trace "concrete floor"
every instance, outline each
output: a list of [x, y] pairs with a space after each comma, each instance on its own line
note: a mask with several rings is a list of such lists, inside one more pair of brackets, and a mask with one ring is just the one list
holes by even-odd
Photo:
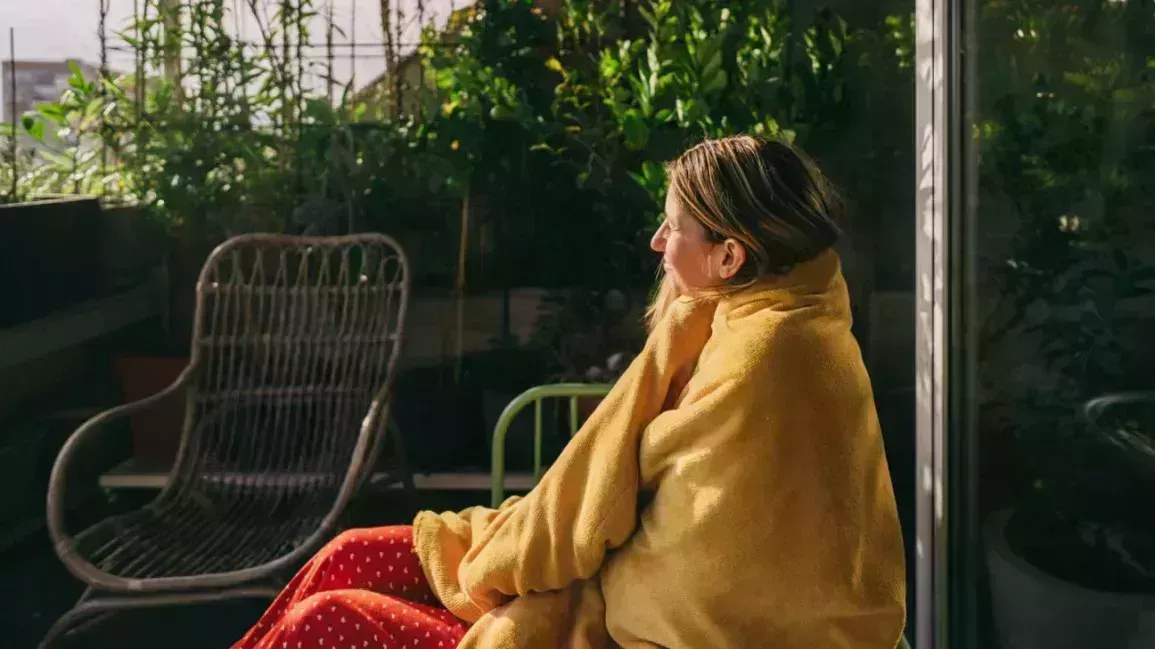
[[[101, 618], [76, 630], [57, 643], [55, 649], [226, 649], [249, 628], [269, 603], [261, 600], [238, 600], [230, 602], [190, 606], [153, 608], [121, 612]], [[0, 628], [4, 629], [0, 644], [5, 649], [34, 649], [55, 620], [72, 606], [84, 588], [64, 567], [53, 551], [46, 531], [42, 528], [0, 555]], [[359, 527], [405, 523], [411, 520], [411, 514], [398, 504], [380, 496], [370, 496], [355, 502], [349, 509], [349, 527]], [[488, 492], [433, 492], [422, 494], [421, 508], [439, 510], [464, 508], [488, 500]]]

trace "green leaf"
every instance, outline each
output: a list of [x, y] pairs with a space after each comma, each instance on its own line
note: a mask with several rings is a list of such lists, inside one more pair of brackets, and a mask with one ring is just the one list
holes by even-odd
[[40, 153], [46, 161], [60, 168], [70, 168], [76, 164], [74, 160], [66, 155], [52, 152], [50, 151], [41, 151]]
[[305, 114], [313, 120], [321, 124], [332, 125], [336, 123], [337, 117], [332, 107], [327, 101], [316, 98], [309, 98], [305, 104]]
[[664, 185], [666, 178], [665, 168], [661, 165], [651, 160], [646, 160], [643, 164], [643, 175], [648, 182], [655, 185], [655, 183]]
[[703, 79], [703, 92], [707, 94], [713, 94], [722, 91], [727, 86], [727, 76], [725, 72], [721, 70], [717, 70], [713, 75]]
[[65, 120], [65, 112], [62, 106], [56, 103], [45, 103], [41, 104], [37, 104], [36, 109], [42, 116], [55, 122], [61, 122]]
[[666, 108], [658, 111], [655, 116], [656, 120], [663, 123], [669, 122], [673, 116], [674, 112], [672, 109]]
[[599, 60], [599, 72], [602, 78], [606, 80], [612, 80], [618, 75], [621, 69], [621, 61], [610, 52], [611, 51], [607, 49], [603, 51]]
[[45, 123], [42, 121], [35, 121], [31, 126], [26, 128], [31, 137], [38, 141], [43, 142], [45, 129]]
[[645, 122], [644, 118], [640, 111], [636, 108], [632, 108], [623, 113], [621, 125], [625, 139], [627, 148], [637, 151], [643, 149], [649, 141], [649, 129]]
[[633, 171], [627, 171], [628, 175], [641, 187], [648, 190], [648, 182], [644, 175]]
[[755, 134], [774, 137], [778, 135], [780, 131], [777, 121], [773, 117], [768, 117], [754, 125], [754, 130]]
[[702, 67], [707, 69], [716, 59], [720, 65], [722, 53], [721, 49], [723, 41], [721, 33], [703, 42], [696, 54], [696, 62]]
[[29, 134], [34, 139], [38, 141], [43, 142], [45, 127], [44, 121], [37, 119], [33, 113], [29, 112], [21, 115], [21, 125], [25, 132]]
[[496, 120], [509, 120], [515, 117], [515, 112], [508, 107], [500, 104], [492, 107], [489, 113], [490, 117]]
[[[634, 91], [634, 97], [641, 108], [643, 115], [648, 116], [652, 114], [652, 100], [653, 96], [650, 91], [648, 81], [643, 78], [639, 78], [635, 76], [628, 77], [629, 83]], [[629, 96], [619, 99], [624, 103], [628, 102]]]
[[678, 98], [676, 102], [675, 106], [678, 117], [679, 125], [687, 127], [697, 124], [705, 112], [703, 104], [695, 98], [685, 99]]
[[720, 51], [717, 51], [707, 62], [702, 68], [702, 77], [708, 77], [721, 70], [722, 66], [722, 55]]
[[94, 99], [85, 106], [84, 111], [85, 116], [98, 116], [104, 106], [104, 102], [99, 99]]
[[638, 9], [646, 22], [652, 29], [656, 30], [659, 25], [658, 19], [644, 6], [639, 5]]

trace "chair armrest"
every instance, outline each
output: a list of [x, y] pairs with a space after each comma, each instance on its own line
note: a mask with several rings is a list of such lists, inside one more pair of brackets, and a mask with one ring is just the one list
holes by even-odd
[[579, 425], [577, 408], [579, 399], [585, 397], [604, 397], [612, 390], [613, 384], [561, 383], [543, 385], [531, 388], [514, 398], [502, 412], [494, 429], [491, 453], [491, 503], [493, 508], [497, 508], [504, 499], [505, 465], [505, 442], [508, 431], [515, 417], [525, 408], [532, 404], [535, 409], [534, 448], [535, 463], [534, 474], [535, 481], [540, 478], [542, 470], [542, 400], [549, 398], [568, 398], [570, 403], [570, 418], [571, 436], [577, 432]]
[[47, 494], [47, 526], [54, 547], [66, 564], [72, 552], [72, 540], [65, 530], [64, 521], [65, 497], [69, 467], [83, 441], [93, 436], [107, 424], [127, 417], [173, 395], [187, 386], [194, 374], [194, 366], [187, 366], [173, 383], [161, 391], [146, 398], [118, 406], [97, 414], [85, 422], [72, 433], [65, 442], [58, 453], [51, 472]]
[[1155, 391], [1137, 391], [1135, 392], [1124, 392], [1108, 394], [1091, 399], [1084, 403], [1082, 409], [1084, 418], [1093, 426], [1105, 410], [1115, 406], [1139, 403], [1149, 403], [1155, 406]]

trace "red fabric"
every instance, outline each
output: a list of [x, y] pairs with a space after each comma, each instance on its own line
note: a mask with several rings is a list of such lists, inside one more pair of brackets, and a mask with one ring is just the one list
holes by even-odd
[[343, 533], [325, 546], [301, 569], [258, 622], [232, 649], [305, 649], [400, 648], [416, 649], [456, 647], [469, 625], [438, 605], [426, 581], [412, 542], [412, 529], [409, 525], [351, 530]]

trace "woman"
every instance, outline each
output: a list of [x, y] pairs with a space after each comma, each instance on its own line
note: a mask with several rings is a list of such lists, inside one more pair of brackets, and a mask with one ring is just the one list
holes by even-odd
[[666, 218], [650, 244], [661, 255], [665, 276], [649, 316], [651, 330], [646, 346], [534, 490], [495, 509], [477, 507], [458, 513], [421, 512], [410, 527], [352, 530], [332, 541], [302, 570], [238, 647], [649, 647], [732, 648], [736, 647], [893, 649], [904, 626], [904, 567], [899, 525], [868, 378], [851, 332], [847, 290], [832, 246], [839, 235], [837, 199], [813, 164], [787, 144], [742, 136], [702, 142], [670, 164]]

